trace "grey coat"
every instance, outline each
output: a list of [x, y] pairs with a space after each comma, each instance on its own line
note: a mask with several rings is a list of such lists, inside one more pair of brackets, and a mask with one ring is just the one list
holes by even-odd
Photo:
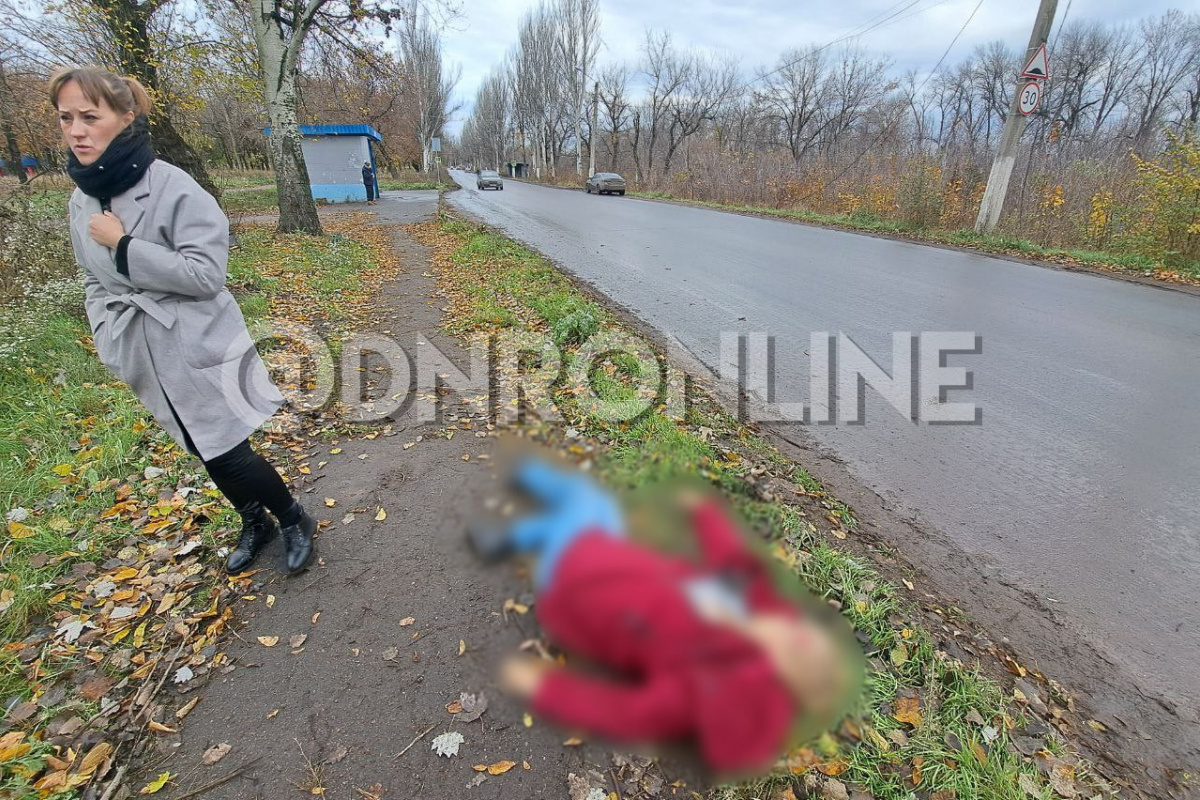
[[210, 460], [237, 445], [274, 413], [284, 402], [256, 351], [237, 303], [225, 287], [228, 252], [228, 221], [215, 200], [181, 169], [162, 161], [154, 161], [137, 186], [110, 200], [112, 210], [132, 239], [127, 248], [128, 277], [117, 271], [115, 252], [93, 241], [88, 231], [91, 215], [101, 212], [100, 202], [76, 189], [70, 201], [70, 228], [76, 259], [84, 273], [87, 314], [100, 360], [131, 388], [163, 428], [185, 448], [185, 428], [202, 460]]

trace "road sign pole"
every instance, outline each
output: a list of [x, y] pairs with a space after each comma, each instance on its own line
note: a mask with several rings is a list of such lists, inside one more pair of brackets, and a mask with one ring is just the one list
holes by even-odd
[[[975, 226], [976, 233], [988, 233], [994, 229], [1000, 218], [1021, 138], [1028, 118], [1020, 110], [1021, 95], [1027, 80], [1018, 80], [1015, 84], [1013, 98], [981, 203]], [[1026, 63], [1037, 56], [1049, 37], [1057, 6], [1057, 0], [1041, 0], [1025, 56]]]

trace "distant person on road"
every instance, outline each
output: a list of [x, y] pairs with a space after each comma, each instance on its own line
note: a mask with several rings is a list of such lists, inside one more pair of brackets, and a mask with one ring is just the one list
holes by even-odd
[[674, 557], [629, 539], [617, 501], [586, 478], [533, 459], [520, 463], [514, 483], [540, 505], [540, 511], [503, 526], [474, 525], [469, 533], [476, 552], [488, 561], [513, 553], [537, 555], [534, 583], [538, 619], [554, 641], [570, 652], [613, 671], [609, 677], [585, 672], [533, 657], [514, 657], [505, 664], [500, 679], [507, 689], [531, 700], [534, 711], [565, 726], [624, 741], [694, 740], [709, 767], [726, 774], [768, 768], [785, 750], [792, 735], [802, 728], [810, 735], [826, 728], [844, 712], [857, 686], [849, 635], [841, 643], [831, 626], [783, 595], [773, 582], [763, 558], [751, 548], [717, 502], [689, 489], [674, 498], [690, 517], [699, 558]]
[[68, 151], [68, 173], [77, 186], [70, 200], [70, 230], [76, 259], [84, 272], [86, 311], [99, 359], [132, 389], [162, 427], [180, 444], [200, 459], [213, 481], [242, 517], [241, 535], [225, 566], [231, 574], [245, 571], [282, 526], [288, 573], [305, 570], [313, 556], [317, 523], [293, 497], [276, 469], [251, 447], [248, 437], [284, 402], [255, 349], [236, 301], [225, 287], [230, 225], [216, 201], [182, 170], [154, 157], [149, 132], [150, 97], [138, 81], [95, 67], [59, 71], [50, 81], [49, 92]]
[[365, 161], [362, 168], [362, 177], [366, 189], [367, 201], [368, 205], [374, 205], [377, 194], [377, 188], [375, 172], [369, 161]]

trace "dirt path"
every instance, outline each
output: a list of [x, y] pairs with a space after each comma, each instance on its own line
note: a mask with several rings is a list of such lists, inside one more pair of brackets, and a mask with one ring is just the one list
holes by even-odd
[[[208, 800], [274, 800], [318, 794], [339, 800], [373, 797], [438, 799], [568, 797], [567, 774], [585, 775], [590, 767], [607, 773], [611, 756], [597, 745], [563, 746], [563, 734], [536, 720], [527, 728], [522, 706], [501, 696], [492, 683], [495, 661], [535, 633], [533, 617], [502, 612], [506, 598], [522, 599], [528, 584], [508, 570], [480, 567], [463, 545], [464, 520], [491, 479], [483, 455], [491, 440], [473, 435], [484, 426], [451, 403], [446, 423], [462, 425], [453, 439], [434, 437], [444, 426], [418, 423], [411, 409], [371, 439], [359, 438], [313, 444], [310, 476], [300, 488], [306, 506], [328, 525], [318, 537], [320, 562], [299, 578], [285, 579], [269, 568], [281, 556], [278, 542], [261, 559], [261, 581], [236, 610], [234, 633], [224, 645], [232, 666], [195, 691], [201, 698], [177, 736], [164, 737], [129, 783], [135, 790], [165, 770], [177, 776], [157, 797], [180, 798], [248, 765], [238, 777], [199, 795]], [[378, 327], [407, 347], [424, 340], [446, 354], [463, 353], [456, 342], [437, 333], [441, 310], [430, 300], [434, 282], [426, 277], [427, 253], [397, 230], [396, 241], [405, 268], [399, 278], [380, 288]], [[435, 212], [436, 194], [423, 203], [383, 203], [377, 208], [381, 223], [417, 222]], [[445, 708], [463, 692], [485, 692], [490, 706], [478, 721], [461, 725]], [[431, 739], [452, 730], [465, 736], [458, 758], [439, 757], [431, 751]], [[508, 773], [480, 778], [472, 766], [516, 761]], [[205, 752], [225, 742], [232, 747], [217, 764], [204, 765]], [[273, 648], [260, 644], [258, 637], [280, 637]], [[289, 646], [297, 635], [306, 637], [299, 647]], [[396, 756], [424, 732], [403, 756]], [[195, 695], [179, 696], [181, 706]]]

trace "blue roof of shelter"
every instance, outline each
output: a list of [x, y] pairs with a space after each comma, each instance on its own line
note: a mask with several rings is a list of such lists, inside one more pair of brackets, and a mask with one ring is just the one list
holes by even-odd
[[[360, 125], [299, 125], [300, 133], [304, 136], [336, 136], [340, 135], [353, 136], [366, 136], [376, 141], [382, 141], [382, 135], [371, 126], [359, 124]], [[270, 135], [270, 127], [266, 127], [265, 134]]]

